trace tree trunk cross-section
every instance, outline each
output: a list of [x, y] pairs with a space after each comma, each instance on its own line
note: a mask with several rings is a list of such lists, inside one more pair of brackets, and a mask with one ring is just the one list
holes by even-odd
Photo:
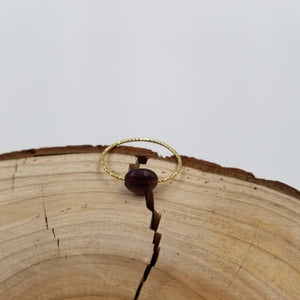
[[[148, 229], [153, 214], [145, 206], [145, 197], [135, 196], [124, 187], [124, 183], [108, 175], [100, 168], [99, 161], [102, 146], [76, 146], [71, 147], [30, 150], [0, 155], [0, 299], [133, 299], [146, 267], [153, 253], [153, 230]], [[215, 164], [192, 158], [183, 157], [183, 168], [179, 175], [171, 181], [159, 184], [154, 191], [155, 209], [161, 216], [158, 230], [161, 235], [159, 256], [140, 292], [139, 299], [299, 299], [300, 291], [300, 192], [282, 183], [258, 179], [251, 174], [241, 170], [221, 167]], [[156, 172], [159, 177], [164, 177], [177, 167], [174, 157], [162, 159], [149, 150], [129, 147], [119, 147], [106, 157], [109, 166], [123, 176], [128, 170], [128, 166], [135, 163], [137, 154], [149, 158], [145, 166]]]

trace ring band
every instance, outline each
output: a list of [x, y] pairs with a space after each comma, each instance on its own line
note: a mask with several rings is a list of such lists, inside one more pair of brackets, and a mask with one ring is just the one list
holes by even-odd
[[180, 156], [172, 147], [161, 141], [149, 138], [129, 138], [117, 142], [107, 147], [102, 153], [100, 157], [100, 164], [104, 171], [108, 173], [110, 175], [116, 178], [121, 180], [125, 180], [124, 176], [121, 176], [117, 174], [109, 169], [105, 162], [105, 158], [107, 153], [114, 148], [119, 145], [131, 142], [145, 142], [154, 143], [162, 146], [167, 149], [174, 154], [177, 160], [177, 167], [175, 171], [171, 174], [168, 176], [157, 179], [159, 183], [168, 181], [169, 180], [173, 178], [179, 173], [182, 166], [182, 161]]

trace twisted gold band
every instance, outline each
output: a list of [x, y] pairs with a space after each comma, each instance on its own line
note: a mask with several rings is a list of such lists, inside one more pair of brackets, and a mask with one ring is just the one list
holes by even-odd
[[123, 180], [124, 180], [124, 176], [121, 176], [115, 173], [108, 168], [105, 162], [105, 157], [108, 152], [117, 146], [123, 144], [131, 142], [145, 142], [154, 143], [160, 145], [164, 147], [174, 154], [177, 160], [177, 169], [170, 175], [165, 177], [159, 178], [158, 182], [161, 183], [161, 182], [165, 182], [173, 178], [179, 173], [182, 166], [182, 161], [180, 155], [170, 146], [163, 142], [154, 139], [148, 138], [130, 138], [123, 140], [115, 143], [107, 147], [102, 153], [100, 157], [100, 164], [104, 171], [108, 173], [110, 175], [118, 179]]

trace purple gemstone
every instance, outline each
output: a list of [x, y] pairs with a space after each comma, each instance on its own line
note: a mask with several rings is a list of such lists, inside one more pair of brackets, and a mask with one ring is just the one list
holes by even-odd
[[146, 191], [150, 191], [154, 189], [158, 182], [158, 178], [156, 174], [152, 170], [148, 169], [141, 168], [137, 168], [130, 171], [126, 174], [125, 179], [125, 186], [131, 191], [139, 195], [144, 195]]

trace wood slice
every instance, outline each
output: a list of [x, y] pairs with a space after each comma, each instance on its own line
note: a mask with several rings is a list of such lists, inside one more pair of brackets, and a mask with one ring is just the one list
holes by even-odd
[[[99, 154], [104, 147], [81, 146], [75, 147], [40, 149], [0, 155], [0, 299], [133, 299], [137, 288], [153, 252], [153, 231], [149, 228], [152, 214], [146, 207], [144, 198], [134, 195], [125, 188], [123, 183], [107, 175], [99, 166]], [[300, 192], [281, 183], [257, 179], [251, 174], [237, 169], [223, 168], [215, 164], [184, 157], [182, 171], [174, 180], [158, 185], [154, 191], [155, 209], [162, 214], [158, 230], [161, 235], [159, 259], [142, 288], [139, 299], [300, 299]], [[118, 147], [108, 158], [108, 163], [112, 169], [123, 175], [127, 172], [129, 164], [136, 161], [135, 154], [149, 157], [146, 166], [161, 176], [166, 176], [176, 168], [175, 158], [162, 159], [149, 150], [126, 147]]]

